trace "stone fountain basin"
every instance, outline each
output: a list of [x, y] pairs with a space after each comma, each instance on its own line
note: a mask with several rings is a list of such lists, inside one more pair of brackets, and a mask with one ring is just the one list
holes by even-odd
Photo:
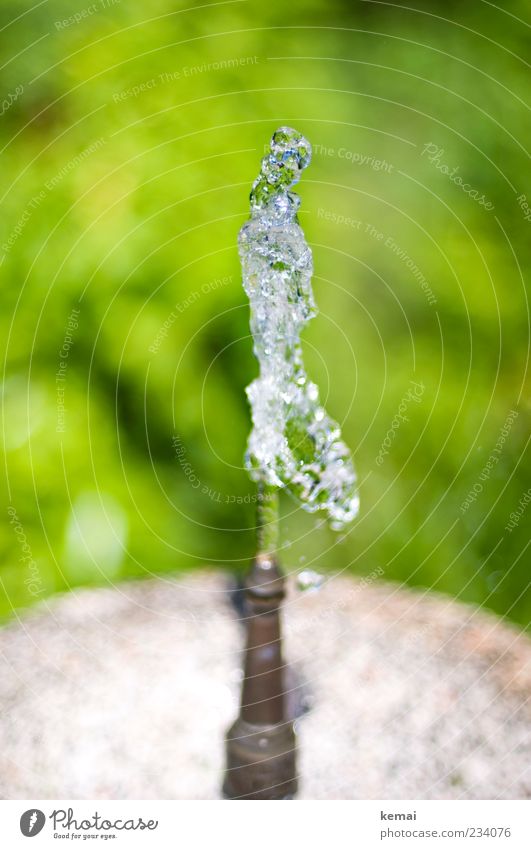
[[[4, 798], [219, 799], [223, 761], [223, 733], [236, 714], [243, 630], [229, 598], [229, 577], [218, 571], [206, 570], [171, 578], [125, 583], [112, 588], [79, 590], [45, 601], [0, 629], [0, 795]], [[531, 641], [512, 626], [483, 611], [434, 594], [408, 590], [377, 580], [368, 583], [345, 577], [329, 578], [319, 593], [290, 593], [285, 606], [286, 655], [290, 660], [294, 702], [310, 702], [310, 710], [296, 720], [300, 749], [300, 799], [457, 799], [528, 798], [531, 794], [531, 742], [528, 697], [531, 681]]]

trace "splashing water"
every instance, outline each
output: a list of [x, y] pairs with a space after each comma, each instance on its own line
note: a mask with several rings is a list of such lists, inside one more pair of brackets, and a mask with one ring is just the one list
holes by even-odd
[[310, 162], [311, 146], [305, 138], [291, 128], [281, 127], [273, 134], [269, 153], [263, 159], [260, 173], [251, 190], [251, 216], [239, 233], [239, 247], [244, 287], [250, 301], [251, 315], [250, 321], [255, 353], [260, 365], [260, 376], [248, 386], [247, 393], [252, 409], [253, 428], [249, 438], [246, 465], [253, 479], [278, 487], [285, 487], [295, 495], [308, 512], [324, 511], [335, 529], [339, 530], [356, 516], [359, 506], [355, 472], [348, 448], [342, 440], [339, 425], [329, 417], [320, 403], [318, 387], [308, 379], [304, 368], [300, 338], [301, 330], [316, 313], [311, 285], [312, 255], [297, 219], [300, 198], [290, 190]]

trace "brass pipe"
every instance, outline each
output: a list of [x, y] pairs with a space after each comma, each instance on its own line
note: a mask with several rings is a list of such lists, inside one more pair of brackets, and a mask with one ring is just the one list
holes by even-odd
[[223, 790], [226, 799], [292, 799], [297, 791], [295, 734], [292, 721], [287, 717], [280, 622], [280, 605], [284, 597], [284, 578], [273, 555], [261, 553], [255, 559], [245, 583], [245, 595], [247, 619], [247, 633], [240, 715], [228, 731], [226, 738], [226, 769]]

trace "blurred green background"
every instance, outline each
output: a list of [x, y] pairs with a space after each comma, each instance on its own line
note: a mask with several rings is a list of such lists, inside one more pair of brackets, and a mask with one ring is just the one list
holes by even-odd
[[225, 2], [195, 6], [155, 0], [146, 6], [122, 0], [23, 2], [4, 0], [0, 8], [2, 110], [1, 322], [4, 356], [2, 399], [4, 520], [1, 524], [0, 613], [3, 617], [56, 591], [212, 564], [243, 568], [254, 551], [254, 491], [241, 464], [250, 421], [244, 389], [256, 374], [236, 246], [237, 231], [248, 215], [248, 192], [271, 134], [279, 124], [290, 124], [308, 136], [316, 151], [301, 185], [301, 222], [314, 252], [314, 289], [320, 312], [305, 334], [306, 363], [355, 455], [362, 503], [359, 519], [340, 537], [288, 499], [282, 501], [282, 559], [289, 573], [305, 568], [366, 574], [381, 566], [385, 577], [480, 603], [526, 626], [530, 618], [529, 573], [529, 320], [526, 280], [530, 263], [529, 94], [529, 9], [526, 3], [423, 3], [421, 10], [374, 2]]

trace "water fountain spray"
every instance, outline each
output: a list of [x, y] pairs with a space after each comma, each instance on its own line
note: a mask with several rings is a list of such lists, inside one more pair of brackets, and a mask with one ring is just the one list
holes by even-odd
[[223, 791], [227, 798], [266, 799], [292, 799], [297, 789], [296, 748], [292, 717], [288, 717], [281, 641], [279, 607], [284, 597], [284, 579], [278, 563], [278, 493], [281, 488], [291, 493], [306, 511], [323, 511], [333, 529], [339, 530], [357, 515], [359, 504], [355, 472], [348, 448], [342, 440], [339, 425], [329, 417], [320, 402], [318, 387], [305, 375], [300, 338], [301, 330], [316, 313], [311, 285], [312, 255], [296, 216], [301, 199], [291, 190], [311, 161], [311, 146], [303, 136], [291, 128], [281, 127], [275, 132], [250, 195], [251, 216], [238, 234], [244, 287], [250, 302], [250, 324], [261, 373], [247, 388], [253, 423], [246, 454], [246, 467], [258, 487], [257, 528], [257, 553], [245, 583], [247, 639], [240, 714], [226, 736], [227, 766]]

